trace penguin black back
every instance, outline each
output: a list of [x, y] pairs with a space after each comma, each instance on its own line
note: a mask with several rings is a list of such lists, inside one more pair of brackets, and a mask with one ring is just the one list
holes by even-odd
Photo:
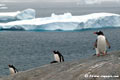
[[64, 58], [62, 54], [58, 51], [56, 53], [61, 57], [60, 60], [60, 62], [64, 62]]

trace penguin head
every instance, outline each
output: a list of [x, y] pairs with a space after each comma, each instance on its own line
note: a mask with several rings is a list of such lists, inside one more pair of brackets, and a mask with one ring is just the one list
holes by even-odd
[[54, 50], [53, 52], [54, 54], [58, 54], [61, 53], [57, 50]]
[[14, 66], [9, 64], [8, 67], [10, 67], [10, 68]]
[[54, 50], [53, 53], [56, 54], [58, 52]]
[[94, 32], [94, 34], [100, 35], [104, 35], [102, 31], [97, 31], [99, 32]]

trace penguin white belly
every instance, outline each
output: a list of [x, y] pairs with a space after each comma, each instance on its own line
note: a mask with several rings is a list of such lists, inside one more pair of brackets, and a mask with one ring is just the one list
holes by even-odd
[[104, 52], [106, 52], [106, 40], [104, 36], [99, 36], [98, 39], [97, 44], [97, 48], [99, 52], [99, 53]]
[[96, 54], [99, 54], [98, 48], [95, 48], [96, 52]]
[[10, 72], [10, 74], [14, 74], [15, 72], [13, 68], [9, 68]]
[[54, 54], [55, 61], [56, 61], [60, 62], [60, 58], [58, 54]]

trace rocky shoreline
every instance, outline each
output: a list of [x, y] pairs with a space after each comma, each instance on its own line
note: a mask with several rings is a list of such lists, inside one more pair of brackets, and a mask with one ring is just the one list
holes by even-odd
[[116, 51], [108, 53], [108, 55], [104, 56], [96, 57], [98, 56], [93, 56], [87, 59], [84, 59], [79, 61], [75, 61], [59, 63], [45, 65], [41, 67], [35, 68], [30, 70], [24, 71], [18, 73], [13, 75], [7, 76], [0, 78], [0, 80], [120, 80], [120, 51]]

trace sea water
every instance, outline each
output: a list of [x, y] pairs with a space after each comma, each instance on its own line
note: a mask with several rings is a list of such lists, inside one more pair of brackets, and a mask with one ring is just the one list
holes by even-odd
[[[78, 60], [93, 56], [93, 55], [95, 52], [95, 50], [93, 50], [94, 44], [95, 41], [97, 36], [92, 33], [99, 30], [98, 29], [96, 30], [72, 31], [68, 32], [58, 31], [48, 31], [44, 32], [40, 31], [1, 31], [0, 34], [0, 75], [8, 75], [9, 73], [8, 64], [12, 64], [20, 71], [22, 71], [37, 67], [47, 64], [51, 64], [49, 63], [54, 60], [53, 52], [51, 51], [56, 50], [57, 50], [61, 52], [61, 53], [64, 57], [66, 62], [71, 61]], [[107, 28], [109, 29], [101, 29], [104, 33], [111, 45], [111, 49], [107, 52], [118, 50], [120, 49], [120, 45], [119, 42], [120, 38], [119, 33], [120, 35], [120, 30], [119, 28], [115, 29], [111, 29]]]

